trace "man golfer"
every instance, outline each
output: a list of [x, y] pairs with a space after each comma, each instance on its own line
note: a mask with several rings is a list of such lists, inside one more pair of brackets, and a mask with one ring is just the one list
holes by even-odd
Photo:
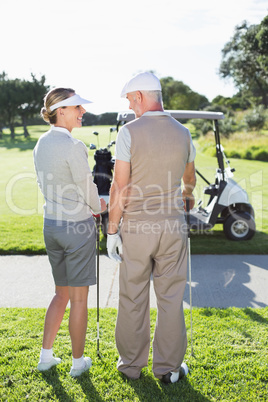
[[[186, 350], [187, 340], [183, 309], [183, 296], [187, 278], [187, 230], [184, 214], [184, 201], [186, 197], [190, 198], [190, 208], [194, 206], [194, 198], [192, 194], [196, 182], [194, 162], [195, 151], [189, 130], [174, 119], [162, 107], [161, 83], [155, 75], [145, 72], [137, 75], [124, 85], [121, 96], [129, 99], [129, 106], [135, 113], [136, 119], [123, 126], [118, 133], [114, 177], [110, 193], [110, 204], [107, 246], [109, 257], [121, 262], [120, 268], [118, 316], [116, 326], [116, 343], [119, 353], [118, 370], [131, 379], [139, 379], [143, 367], [147, 366], [150, 343], [150, 304], [149, 297], [150, 279], [152, 275], [157, 301], [158, 312], [153, 342], [153, 370], [155, 377], [167, 383], [174, 383], [189, 372], [187, 366], [183, 361]], [[122, 245], [122, 252], [120, 257], [115, 250]], [[183, 178], [183, 190], [180, 186]]]

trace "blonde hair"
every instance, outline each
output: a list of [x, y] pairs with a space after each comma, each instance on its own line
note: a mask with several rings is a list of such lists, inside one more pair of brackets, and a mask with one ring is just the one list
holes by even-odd
[[51, 111], [50, 108], [53, 104], [57, 103], [66, 99], [72, 95], [70, 94], [74, 94], [75, 92], [73, 89], [69, 88], [54, 88], [47, 93], [44, 98], [44, 108], [43, 106], [40, 112], [40, 113], [44, 121], [51, 124], [55, 124], [57, 121], [57, 109]]

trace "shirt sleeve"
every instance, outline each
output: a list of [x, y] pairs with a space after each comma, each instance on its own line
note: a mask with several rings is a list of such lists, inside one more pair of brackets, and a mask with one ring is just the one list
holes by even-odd
[[129, 131], [126, 126], [124, 126], [119, 130], [116, 142], [115, 155], [115, 159], [127, 162], [130, 162], [131, 158], [131, 150], [130, 152], [131, 146], [131, 137]]
[[196, 154], [196, 150], [194, 145], [192, 141], [192, 138], [190, 133], [189, 131], [190, 141], [190, 149], [188, 158], [187, 163], [193, 162], [195, 158]]
[[100, 201], [98, 193], [97, 187], [93, 181], [92, 173], [89, 166], [88, 161], [88, 152], [86, 147], [84, 143], [78, 140], [73, 146], [71, 156], [68, 160], [74, 183], [77, 185], [78, 191], [80, 195], [84, 200], [84, 201], [91, 209], [95, 213], [99, 213], [101, 210]]
[[93, 181], [92, 179], [92, 175], [88, 175], [88, 177], [84, 179], [84, 180], [77, 183], [76, 184], [80, 195], [84, 200], [85, 202], [95, 214], [97, 214], [102, 211], [101, 210], [100, 199], [98, 193], [97, 187]]
[[88, 152], [85, 144], [81, 141], [77, 141], [73, 143], [73, 144], [67, 159], [72, 175], [74, 182], [79, 182], [85, 179], [88, 174], [92, 174], [88, 163]]

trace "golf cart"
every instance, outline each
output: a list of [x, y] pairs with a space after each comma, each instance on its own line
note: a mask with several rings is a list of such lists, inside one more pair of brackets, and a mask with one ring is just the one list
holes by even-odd
[[[210, 197], [206, 206], [202, 208], [202, 201], [198, 202], [198, 207], [191, 210], [190, 221], [191, 230], [202, 231], [202, 232], [213, 228], [215, 224], [222, 224], [225, 235], [228, 239], [235, 241], [248, 240], [254, 236], [255, 232], [254, 210], [249, 201], [246, 191], [239, 186], [232, 178], [235, 170], [231, 168], [229, 162], [224, 154], [224, 150], [220, 142], [219, 126], [218, 120], [224, 120], [224, 114], [217, 112], [173, 110], [168, 112], [176, 119], [208, 119], [213, 121], [213, 127], [215, 139], [217, 162], [218, 166], [216, 170], [215, 183], [211, 183], [196, 169], [196, 173], [204, 180], [207, 185], [203, 189], [204, 193]], [[121, 125], [133, 120], [135, 117], [133, 111], [119, 113], [117, 117], [118, 122], [117, 127], [117, 131]]]

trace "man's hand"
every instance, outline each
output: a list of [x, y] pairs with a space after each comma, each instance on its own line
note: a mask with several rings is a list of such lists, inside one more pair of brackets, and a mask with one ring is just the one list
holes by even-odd
[[182, 194], [184, 205], [184, 209], [187, 213], [186, 206], [186, 198], [190, 199], [189, 200], [189, 209], [191, 210], [194, 206], [195, 202], [195, 198], [193, 194], [191, 193], [192, 194], [187, 194], [187, 193], [183, 191]]
[[189, 198], [189, 206], [191, 210], [193, 208], [195, 203], [195, 199], [192, 193], [195, 187], [196, 183], [195, 167], [194, 162], [188, 162], [190, 163], [186, 163], [185, 172], [184, 170], [183, 178], [183, 182], [184, 186], [183, 188], [182, 195], [184, 203], [184, 208], [186, 212], [186, 198]]
[[107, 249], [109, 258], [117, 262], [121, 262], [122, 261], [120, 256], [119, 255], [116, 250], [117, 246], [119, 249], [122, 245], [121, 237], [120, 237], [119, 233], [114, 233], [116, 234], [107, 234]]

